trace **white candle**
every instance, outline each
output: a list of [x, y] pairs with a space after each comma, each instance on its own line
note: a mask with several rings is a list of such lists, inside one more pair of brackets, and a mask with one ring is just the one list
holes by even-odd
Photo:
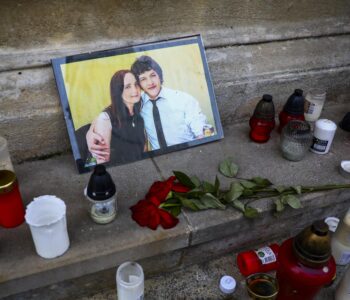
[[314, 89], [307, 93], [305, 97], [304, 110], [304, 114], [305, 120], [310, 122], [314, 122], [320, 117], [325, 100], [326, 96], [326, 92], [322, 90]]
[[316, 122], [314, 132], [313, 142], [310, 149], [313, 152], [319, 154], [324, 154], [328, 153], [332, 143], [335, 133], [337, 127], [335, 123], [333, 121], [326, 119], [321, 119], [317, 121]]
[[135, 262], [125, 262], [118, 267], [116, 277], [117, 286], [118, 300], [144, 300], [144, 274], [141, 266]]

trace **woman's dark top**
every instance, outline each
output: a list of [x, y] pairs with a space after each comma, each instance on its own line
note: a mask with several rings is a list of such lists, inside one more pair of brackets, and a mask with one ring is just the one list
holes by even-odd
[[121, 127], [119, 128], [117, 123], [113, 122], [110, 106], [104, 110], [108, 114], [112, 124], [111, 147], [110, 163], [123, 163], [135, 161], [141, 159], [144, 151], [145, 141], [144, 123], [143, 119], [139, 113], [135, 113], [131, 117], [126, 107], [125, 108], [126, 110], [125, 119], [121, 120]]

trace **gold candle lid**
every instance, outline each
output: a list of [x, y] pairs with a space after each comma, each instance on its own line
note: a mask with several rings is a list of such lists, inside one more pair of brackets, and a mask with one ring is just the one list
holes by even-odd
[[10, 192], [13, 188], [14, 187], [17, 180], [15, 173], [9, 170], [0, 170], [0, 194], [2, 194]]
[[294, 237], [293, 242], [293, 247], [294, 253], [302, 263], [308, 266], [312, 267], [316, 267], [321, 266], [327, 263], [331, 256], [331, 251], [330, 236], [328, 226], [323, 220], [317, 220], [310, 226], [301, 231], [298, 235]]

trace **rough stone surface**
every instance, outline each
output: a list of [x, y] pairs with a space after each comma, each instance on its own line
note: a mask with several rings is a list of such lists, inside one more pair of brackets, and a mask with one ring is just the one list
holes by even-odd
[[[230, 252], [229, 254], [198, 264], [191, 265], [174, 272], [163, 273], [156, 276], [148, 276], [146, 273], [145, 286], [145, 299], [159, 300], [168, 299], [221, 299], [242, 300], [249, 299], [246, 290], [245, 278], [240, 274], [236, 264], [236, 252]], [[57, 299], [70, 299], [68, 294], [63, 295], [59, 286], [53, 286], [39, 294], [37, 291], [28, 296], [22, 295], [18, 295], [15, 299], [10, 297], [5, 300], [39, 300], [44, 298], [48, 300]], [[87, 300], [112, 300], [116, 299], [116, 289], [115, 284], [107, 288], [96, 289], [95, 292], [83, 291], [78, 295], [74, 299]], [[320, 291], [315, 300], [329, 300], [334, 299], [334, 291], [342, 277], [345, 271], [343, 267], [338, 267], [336, 281], [329, 287], [325, 288]], [[223, 275], [228, 275], [232, 276], [236, 279], [237, 285], [235, 292], [228, 296], [223, 294], [219, 289], [219, 280]], [[256, 244], [256, 247], [265, 246], [267, 241], [261, 244]], [[273, 272], [269, 273], [274, 276]]]
[[5, 0], [0, 3], [0, 47], [0, 70], [16, 69], [47, 64], [50, 58], [72, 54], [129, 45], [137, 43], [201, 33], [207, 46], [213, 47], [306, 37], [342, 34], [350, 31], [349, 20], [350, 5], [347, 0], [331, 1], [292, 1], [284, 0], [277, 3], [273, 1], [261, 3], [249, 1], [226, 0], [219, 3], [207, 0], [193, 2], [189, 0], [173, 1], [135, 1], [131, 2], [106, 0], [100, 3], [94, 3], [84, 0], [72, 2], [68, 0], [48, 3], [42, 0], [18, 1]]
[[[249, 116], [263, 93], [273, 94], [277, 113], [290, 95], [297, 86], [307, 91], [311, 88], [321, 88], [327, 91], [327, 99], [326, 106], [342, 103], [349, 103], [350, 84], [348, 79], [350, 75], [349, 57], [350, 49], [349, 35], [344, 36], [270, 43], [255, 45], [209, 49], [207, 52], [208, 60], [221, 119], [224, 125], [240, 122]], [[70, 151], [70, 146], [67, 131], [51, 67], [17, 71], [0, 72], [0, 104], [3, 109], [0, 112], [0, 131], [8, 140], [12, 157], [15, 162]]]
[[46, 161], [38, 161], [16, 166], [16, 170], [20, 184], [23, 199], [26, 205], [36, 196], [48, 194], [53, 194], [64, 200], [67, 206], [67, 216], [68, 228], [71, 244], [67, 253], [57, 259], [47, 260], [41, 258], [36, 254], [28, 226], [24, 224], [16, 228], [7, 230], [1, 229], [0, 268], [0, 297], [14, 292], [18, 292], [99, 271], [113, 267], [127, 260], [136, 260], [168, 252], [188, 246], [188, 232], [185, 221], [182, 217], [180, 223], [175, 229], [165, 231], [161, 230], [153, 231], [140, 228], [130, 217], [129, 206], [142, 199], [152, 182], [160, 178], [151, 160], [146, 160], [118, 168], [111, 168], [110, 172], [117, 185], [118, 193], [118, 217], [113, 223], [103, 226], [95, 224], [89, 219], [87, 201], [82, 194], [90, 174], [78, 175], [71, 154]]
[[[34, 288], [59, 282], [102, 271], [108, 278], [106, 284], [111, 286], [113, 269], [123, 261], [150, 258], [145, 267], [149, 273], [157, 272], [158, 256], [164, 257], [159, 259], [159, 266], [167, 270], [205, 260], [230, 251], [234, 251], [273, 239], [292, 235], [316, 219], [331, 215], [339, 216], [349, 206], [350, 190], [316, 193], [302, 197], [303, 210], [288, 209], [278, 218], [273, 217], [270, 212], [273, 207], [273, 199], [266, 199], [252, 204], [262, 213], [260, 218], [255, 220], [244, 219], [241, 214], [230, 208], [224, 211], [212, 210], [193, 213], [185, 210], [181, 216], [179, 225], [173, 229], [165, 231], [161, 229], [154, 231], [140, 227], [131, 220], [128, 208], [131, 204], [142, 198], [153, 181], [171, 175], [171, 170], [178, 170], [197, 175], [203, 179], [212, 180], [217, 172], [218, 163], [225, 157], [232, 156], [240, 166], [239, 177], [247, 177], [260, 176], [270, 178], [275, 184], [282, 185], [300, 184], [307, 185], [348, 182], [337, 173], [340, 160], [347, 159], [349, 142], [349, 133], [338, 129], [331, 152], [321, 156], [309, 152], [301, 162], [290, 162], [282, 158], [278, 148], [278, 135], [274, 132], [269, 142], [265, 144], [254, 144], [248, 138], [248, 124], [238, 124], [225, 128], [226, 138], [222, 141], [209, 144], [123, 166], [109, 168], [119, 191], [119, 215], [114, 223], [104, 226], [98, 226], [89, 219], [82, 191], [88, 180], [89, 174], [77, 175], [71, 154], [45, 160], [25, 163], [16, 166], [24, 201], [27, 205], [33, 197], [45, 194], [55, 194], [65, 200], [68, 208], [68, 225], [71, 242], [71, 247], [65, 255], [53, 260], [44, 260], [36, 255], [28, 228], [24, 224], [14, 229], [1, 231], [0, 266], [0, 297]], [[344, 106], [326, 110], [324, 116], [337, 120], [344, 110]], [[91, 276], [86, 282], [81, 278], [80, 286], [94, 282]], [[220, 176], [223, 186], [228, 186], [229, 181]], [[58, 286], [73, 286], [71, 281]]]

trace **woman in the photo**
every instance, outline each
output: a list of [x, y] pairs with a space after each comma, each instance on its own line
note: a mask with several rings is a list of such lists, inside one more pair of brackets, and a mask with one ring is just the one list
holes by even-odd
[[142, 158], [142, 154], [145, 150], [146, 146], [146, 140], [144, 128], [144, 122], [140, 114], [141, 106], [141, 91], [138, 83], [134, 75], [128, 70], [120, 70], [114, 74], [111, 80], [110, 85], [111, 105], [104, 109], [92, 123], [86, 137], [88, 149], [98, 164], [107, 162], [122, 163], [134, 161]]

